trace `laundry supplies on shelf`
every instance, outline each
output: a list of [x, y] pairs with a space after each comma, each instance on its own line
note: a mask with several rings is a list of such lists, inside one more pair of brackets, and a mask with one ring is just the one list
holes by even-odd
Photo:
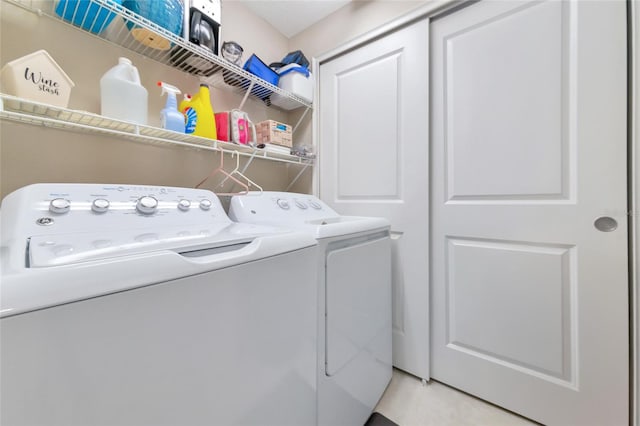
[[215, 114], [217, 133], [218, 140], [245, 145], [256, 142], [257, 138], [255, 125], [251, 121], [247, 113], [237, 109], [221, 112]]
[[179, 106], [179, 111], [183, 113], [186, 119], [186, 133], [213, 139], [217, 139], [217, 135], [216, 126], [213, 109], [211, 105], [209, 88], [207, 84], [201, 83], [198, 93], [189, 98], [186, 96]]
[[164, 82], [159, 81], [157, 84], [162, 90], [162, 94], [167, 94], [167, 99], [165, 108], [161, 110], [161, 125], [164, 129], [171, 130], [181, 133], [185, 133], [185, 118], [183, 114], [177, 110], [177, 100], [176, 96], [182, 92], [177, 88]]
[[137, 69], [128, 58], [121, 57], [118, 64], [106, 72], [100, 80], [101, 106], [101, 115], [108, 117], [141, 124], [147, 124], [148, 102], [148, 91], [141, 85], [139, 73]]

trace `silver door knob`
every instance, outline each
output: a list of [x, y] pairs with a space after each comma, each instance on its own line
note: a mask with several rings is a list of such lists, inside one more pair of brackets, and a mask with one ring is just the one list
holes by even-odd
[[613, 217], [602, 216], [595, 220], [594, 225], [599, 231], [604, 232], [611, 232], [617, 229], [618, 225], [617, 221]]

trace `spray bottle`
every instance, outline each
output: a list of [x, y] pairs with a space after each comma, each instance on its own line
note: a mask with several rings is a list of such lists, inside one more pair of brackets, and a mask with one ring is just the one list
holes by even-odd
[[162, 95], [167, 94], [167, 99], [165, 107], [161, 112], [161, 124], [163, 128], [181, 133], [185, 133], [185, 116], [177, 110], [177, 100], [176, 95], [182, 93], [179, 89], [160, 80], [157, 85], [162, 88]]
[[217, 139], [217, 134], [213, 109], [210, 100], [209, 86], [201, 82], [199, 92], [190, 99], [185, 98], [179, 105], [179, 111], [183, 113], [186, 119], [186, 126], [185, 133], [192, 134], [213, 139]]

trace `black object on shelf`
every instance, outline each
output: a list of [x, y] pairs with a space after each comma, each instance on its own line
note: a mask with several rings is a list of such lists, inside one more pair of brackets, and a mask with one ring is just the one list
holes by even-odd
[[305, 55], [299, 50], [295, 50], [297, 51], [290, 52], [283, 58], [281, 62], [275, 62], [268, 65], [272, 68], [280, 68], [290, 64], [295, 63], [303, 67], [308, 68], [309, 66], [309, 62]]
[[[196, 8], [191, 7], [189, 11], [189, 28], [185, 35], [190, 42], [203, 48], [209, 51], [215, 55], [218, 55], [219, 51], [220, 24]], [[209, 76], [218, 71], [221, 67], [216, 65], [212, 66], [210, 62], [198, 57], [180, 46], [175, 46], [171, 53], [171, 62], [178, 68], [191, 74]]]

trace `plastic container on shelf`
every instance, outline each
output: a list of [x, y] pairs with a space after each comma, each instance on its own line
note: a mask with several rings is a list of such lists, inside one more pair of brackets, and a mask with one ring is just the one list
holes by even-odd
[[[250, 58], [245, 63], [243, 68], [250, 73], [275, 86], [277, 86], [279, 77], [278, 73], [265, 64], [259, 57], [254, 54], [252, 54]], [[261, 85], [258, 83], [252, 89], [251, 94], [261, 99], [266, 100], [271, 95], [272, 91], [266, 87]], [[250, 86], [250, 81], [243, 78], [240, 83], [240, 87], [247, 88]], [[226, 84], [234, 84], [229, 80], [225, 79]]]
[[[123, 0], [122, 5], [133, 12], [153, 22], [179, 37], [182, 35], [184, 4], [182, 0]], [[138, 41], [144, 45], [154, 49], [163, 50], [168, 50], [171, 46], [171, 41], [156, 32], [144, 27], [139, 26], [129, 20], [125, 19], [126, 26], [131, 31], [131, 35]]]
[[[100, 33], [109, 25], [116, 15], [115, 13], [95, 2], [91, 2], [88, 0], [60, 0], [57, 4], [54, 12], [65, 20], [81, 27], [86, 30], [96, 34]], [[122, 0], [105, 0], [118, 6], [122, 4]]]
[[185, 96], [184, 100], [180, 102], [179, 111], [184, 115], [186, 120], [185, 133], [217, 140], [217, 135], [215, 117], [213, 109], [211, 105], [209, 86], [201, 82], [199, 92], [191, 97]]
[[238, 43], [231, 41], [227, 41], [222, 44], [221, 51], [222, 56], [227, 60], [235, 65], [240, 66], [240, 61], [243, 53], [243, 49]]
[[[308, 69], [297, 64], [290, 64], [276, 70], [279, 75], [278, 87], [291, 93], [311, 103], [313, 100], [313, 78], [312, 74]], [[302, 106], [296, 102], [292, 102], [292, 100], [275, 92], [271, 97], [271, 103], [284, 109], [290, 110]]]
[[254, 54], [252, 54], [250, 58], [246, 61], [243, 68], [250, 73], [253, 74], [269, 83], [274, 85], [278, 85], [279, 74], [264, 63], [259, 57]]
[[137, 69], [128, 58], [121, 57], [118, 64], [106, 72], [100, 80], [101, 104], [101, 114], [104, 116], [145, 125], [147, 123], [148, 101], [148, 92], [141, 84], [139, 74]]
[[165, 108], [161, 110], [161, 125], [163, 128], [181, 133], [185, 133], [185, 118], [183, 114], [178, 111], [177, 96], [181, 91], [176, 87], [164, 82], [160, 81], [156, 84], [162, 89], [162, 95], [167, 94], [167, 99]]

